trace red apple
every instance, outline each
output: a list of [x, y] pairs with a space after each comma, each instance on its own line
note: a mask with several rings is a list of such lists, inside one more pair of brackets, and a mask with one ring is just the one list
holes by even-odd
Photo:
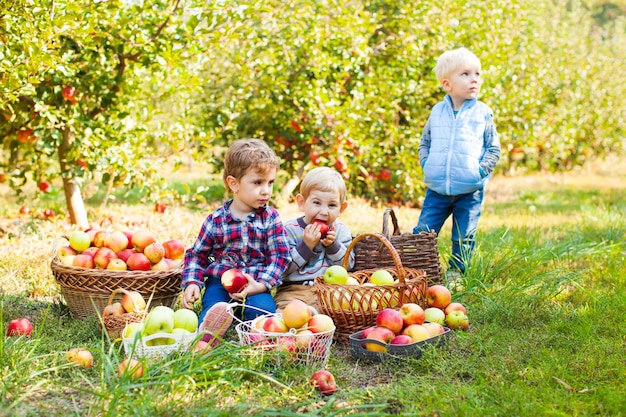
[[396, 336], [391, 340], [390, 344], [395, 345], [405, 345], [409, 344], [414, 343], [413, 339], [408, 335], [405, 335], [401, 334]]
[[74, 87], [68, 86], [63, 88], [62, 93], [63, 98], [71, 104], [76, 104], [77, 102], [76, 94], [76, 90]]
[[467, 315], [461, 311], [453, 311], [448, 315], [446, 316], [445, 323], [447, 327], [453, 330], [467, 330], [469, 326], [469, 320]]
[[28, 319], [24, 318], [18, 318], [9, 322], [7, 329], [7, 336], [11, 337], [18, 336], [30, 336], [33, 329], [33, 327], [31, 323]]
[[426, 322], [422, 324], [428, 331], [431, 337], [441, 334], [445, 332], [445, 328], [441, 325], [439, 323], [431, 322]]
[[25, 206], [21, 206], [23, 207], [20, 207], [19, 212], [20, 215], [26, 215], [30, 214], [31, 211], [29, 207]]
[[444, 310], [444, 314], [448, 315], [453, 311], [460, 311], [466, 314], [467, 314], [467, 312], [466, 307], [461, 304], [462, 303], [455, 302], [451, 302]]
[[55, 217], [56, 214], [55, 211], [49, 208], [48, 208], [43, 211], [43, 216], [48, 219]]
[[124, 232], [118, 231], [113, 231], [105, 235], [103, 243], [105, 247], [109, 248], [115, 252], [119, 252], [127, 248], [129, 242], [128, 238]]
[[427, 302], [429, 307], [434, 307], [444, 309], [450, 304], [451, 300], [451, 293], [449, 289], [442, 285], [438, 284], [437, 285], [433, 285], [427, 288], [427, 292], [426, 296]]
[[156, 239], [152, 233], [152, 232], [146, 229], [141, 229], [134, 232], [131, 241], [134, 247], [138, 252], [142, 252], [147, 246], [156, 241]]
[[32, 129], [23, 129], [19, 131], [18, 131], [17, 135], [18, 141], [22, 143], [26, 143], [33, 142], [37, 140], [37, 136], [32, 134], [33, 133]]
[[323, 395], [332, 395], [336, 391], [337, 387], [335, 379], [332, 373], [326, 370], [319, 370], [314, 373], [311, 378], [311, 382], [319, 392]]
[[146, 271], [151, 270], [152, 265], [149, 259], [142, 253], [134, 253], [128, 258], [126, 262], [129, 270], [141, 270]]
[[277, 316], [271, 316], [264, 321], [263, 328], [264, 331], [274, 333], [285, 333], [289, 330], [283, 319]]
[[67, 245], [58, 249], [57, 253], [57, 257], [60, 259], [64, 257], [77, 254], [76, 250], [74, 250], [71, 246]]
[[366, 339], [371, 331], [376, 328], [376, 326], [372, 326], [365, 329], [361, 332], [360, 338], [362, 339]]
[[401, 332], [403, 328], [403, 320], [402, 316], [399, 311], [391, 308], [385, 308], [377, 314], [376, 321], [376, 325], [379, 327], [385, 327], [391, 330], [395, 335]]
[[143, 376], [144, 369], [142, 364], [136, 359], [132, 358], [128, 358], [123, 361], [119, 364], [117, 373], [120, 378], [126, 375], [133, 379], [139, 378]]
[[170, 259], [177, 260], [182, 259], [184, 255], [185, 251], [184, 245], [181, 240], [176, 239], [172, 239], [167, 241], [162, 244], [165, 250], [165, 257]]
[[110, 232], [102, 230], [98, 230], [95, 234], [93, 238], [93, 246], [100, 248], [105, 246], [105, 242]]
[[311, 313], [308, 305], [302, 301], [297, 299], [293, 299], [285, 307], [282, 313], [283, 319], [285, 323], [289, 328], [293, 328], [297, 329], [303, 326], [308, 323], [311, 318]]
[[131, 255], [138, 253], [134, 248], [126, 248], [128, 249], [124, 249], [118, 252], [117, 253], [118, 258], [124, 261], [125, 262], [127, 262]]
[[222, 274], [221, 278], [221, 282], [224, 287], [229, 293], [234, 294], [241, 292], [248, 283], [247, 279], [243, 272], [238, 269], [233, 268], [228, 270]]
[[409, 336], [413, 341], [418, 342], [427, 339], [431, 337], [429, 330], [422, 325], [418, 324], [412, 324], [407, 327], [403, 330], [402, 334]]
[[50, 190], [51, 186], [49, 182], [44, 180], [43, 180], [39, 182], [38, 185], [39, 190], [45, 193], [48, 193]]
[[335, 325], [333, 320], [330, 316], [323, 314], [316, 314], [308, 321], [307, 328], [314, 333], [323, 333], [335, 329]]
[[157, 242], [153, 242], [144, 248], [143, 254], [149, 259], [152, 264], [156, 264], [160, 262], [164, 258], [165, 252], [163, 245]]
[[375, 340], [384, 343], [384, 345], [377, 343], [368, 342], [364, 343], [364, 348], [367, 350], [377, 352], [386, 352], [387, 350], [386, 345], [390, 343], [396, 335], [393, 331], [385, 327], [377, 327], [369, 332], [367, 339]]
[[73, 363], [83, 368], [87, 369], [92, 367], [94, 361], [93, 356], [90, 351], [84, 348], [72, 348], [67, 352], [66, 357], [68, 361]]
[[313, 224], [315, 224], [319, 226], [320, 231], [321, 235], [321, 239], [327, 238], [326, 237], [329, 230], [329, 227], [327, 223], [321, 220], [315, 219], [313, 222]]
[[5, 173], [0, 173], [0, 183], [5, 183], [7, 181], [8, 177]]
[[104, 307], [102, 314], [103, 318], [120, 316], [120, 315], [125, 313], [125, 311], [121, 303], [119, 302], [115, 302]]
[[128, 240], [128, 242], [126, 248], [129, 249], [134, 249], [132, 242], [133, 231], [125, 230], [123, 231], [122, 231], [126, 236]]
[[413, 303], [405, 303], [400, 307], [399, 312], [402, 317], [403, 321], [405, 327], [412, 324], [423, 324], [425, 320], [425, 316], [424, 311], [420, 305]]
[[155, 204], [154, 211], [157, 213], [162, 214], [166, 212], [167, 208], [168, 207], [164, 204], [160, 202], [158, 202]]
[[163, 258], [158, 262], [153, 264], [151, 268], [151, 270], [156, 271], [166, 271], [171, 269], [165, 258]]
[[146, 307], [146, 303], [143, 297], [139, 292], [135, 291], [130, 291], [122, 296], [121, 303], [123, 309], [127, 312], [143, 311]]
[[94, 262], [94, 258], [88, 254], [80, 253], [74, 257], [73, 264], [73, 266], [85, 268], [94, 268], [95, 266]]
[[107, 247], [100, 247], [95, 255], [93, 259], [95, 267], [99, 269], [106, 269], [112, 259], [118, 258], [115, 252], [111, 249]]
[[208, 342], [201, 340], [199, 340], [193, 348], [193, 353], [203, 355], [207, 354], [211, 351], [212, 347], [211, 346]]
[[81, 252], [81, 254], [87, 255], [92, 257], [93, 258], [99, 249], [100, 248], [93, 246], [91, 246]]

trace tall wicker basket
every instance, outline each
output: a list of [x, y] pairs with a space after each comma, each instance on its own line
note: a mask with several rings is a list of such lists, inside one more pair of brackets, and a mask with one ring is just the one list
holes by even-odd
[[[411, 233], [401, 233], [395, 213], [392, 209], [386, 209], [383, 216], [382, 234], [388, 240], [398, 253], [404, 267], [423, 270], [431, 284], [442, 283], [441, 267], [437, 241], [437, 235], [434, 231], [415, 234]], [[366, 236], [358, 240], [358, 244], [354, 247], [355, 259], [355, 265], [354, 269], [359, 270], [394, 266], [394, 261], [378, 238], [371, 236]], [[389, 219], [391, 219], [393, 226], [392, 234], [389, 233]]]
[[[398, 281], [391, 285], [338, 285], [325, 283], [322, 276], [315, 278], [315, 284], [320, 311], [333, 319], [336, 327], [335, 337], [340, 343], [349, 344], [349, 335], [374, 325], [379, 312], [388, 307], [393, 308], [398, 308], [403, 304], [411, 302], [426, 308], [426, 292], [428, 284], [425, 271], [404, 267], [398, 253], [388, 240], [381, 234], [364, 233], [354, 238], [352, 242], [347, 249], [347, 255], [357, 246], [362, 239], [375, 239], [386, 248], [387, 256], [393, 261], [393, 267], [378, 266], [367, 269], [350, 272], [349, 274], [362, 284], [368, 283], [372, 274], [380, 269], [386, 269]], [[348, 268], [349, 256], [344, 256], [344, 268]]]
[[51, 262], [51, 268], [56, 281], [59, 285], [62, 294], [71, 312], [76, 318], [84, 319], [94, 315], [101, 315], [104, 308], [107, 305], [112, 292], [120, 288], [137, 291], [147, 300], [152, 296], [151, 307], [162, 305], [174, 307], [181, 290], [181, 269], [161, 271], [122, 271], [82, 268], [63, 265], [55, 255]]

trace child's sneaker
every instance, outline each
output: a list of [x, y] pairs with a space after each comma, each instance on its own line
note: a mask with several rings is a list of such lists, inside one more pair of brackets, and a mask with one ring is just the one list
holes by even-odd
[[447, 288], [453, 291], [460, 291], [463, 289], [462, 280], [462, 275], [460, 271], [456, 269], [450, 269], [445, 272], [444, 276], [445, 280], [445, 284]]
[[229, 304], [225, 302], [218, 302], [208, 310], [199, 328], [199, 333], [205, 333], [202, 340], [208, 343], [213, 347], [217, 346], [223, 339], [224, 335], [230, 326], [233, 320]]

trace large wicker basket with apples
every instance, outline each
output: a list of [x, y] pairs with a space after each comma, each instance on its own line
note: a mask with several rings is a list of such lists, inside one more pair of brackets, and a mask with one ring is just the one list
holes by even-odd
[[[318, 302], [321, 312], [330, 316], [334, 321], [337, 328], [335, 335], [337, 340], [341, 343], [348, 344], [350, 335], [373, 325], [379, 312], [386, 308], [397, 308], [406, 303], [414, 303], [426, 307], [426, 292], [428, 284], [426, 273], [422, 270], [404, 267], [398, 253], [389, 241], [382, 234], [364, 233], [354, 238], [347, 249], [343, 265], [344, 270], [348, 268], [349, 254], [362, 239], [376, 239], [387, 249], [388, 255], [393, 261], [394, 267], [384, 267], [353, 271], [348, 273], [349, 277], [353, 278], [353, 284], [331, 284], [326, 282], [323, 276], [316, 277], [315, 282], [317, 293]], [[382, 274], [378, 271], [386, 271], [394, 278], [393, 283], [382, 285], [373, 284], [370, 279], [376, 274]]]
[[[83, 319], [96, 315], [102, 315], [112, 293], [120, 288], [138, 291], [146, 300], [151, 299], [151, 306], [164, 305], [173, 307], [180, 293], [181, 271], [181, 258], [184, 251], [181, 241], [176, 241], [177, 249], [176, 259], [161, 256], [161, 252], [165, 252], [165, 244], [174, 241], [168, 241], [161, 244], [145, 229], [140, 230], [144, 238], [143, 242], [133, 245], [132, 238], [136, 235], [126, 235], [126, 246], [121, 249], [124, 234], [118, 231], [108, 232], [112, 239], [98, 241], [98, 234], [85, 236], [87, 232], [75, 231], [68, 237], [59, 238], [54, 241], [51, 265], [52, 272], [70, 311], [76, 318]], [[117, 247], [113, 238], [118, 237]], [[163, 258], [157, 262], [155, 256]], [[147, 258], [148, 253], [153, 260]]]

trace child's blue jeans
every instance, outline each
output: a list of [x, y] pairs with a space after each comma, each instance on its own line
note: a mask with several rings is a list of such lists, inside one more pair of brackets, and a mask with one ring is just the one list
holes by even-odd
[[427, 189], [423, 207], [417, 224], [412, 233], [434, 230], [438, 234], [448, 217], [452, 214], [452, 255], [449, 261], [450, 268], [458, 270], [463, 273], [470, 261], [475, 244], [477, 227], [480, 216], [484, 193], [483, 189], [467, 194], [452, 196], [443, 195]]
[[[249, 321], [261, 315], [276, 312], [276, 305], [270, 292], [267, 292], [246, 297], [244, 307], [234, 310], [242, 317], [243, 321]], [[208, 278], [205, 282], [205, 290], [202, 299], [202, 311], [199, 317], [200, 324], [210, 308], [218, 302], [233, 302], [228, 293], [223, 286], [219, 278]]]

